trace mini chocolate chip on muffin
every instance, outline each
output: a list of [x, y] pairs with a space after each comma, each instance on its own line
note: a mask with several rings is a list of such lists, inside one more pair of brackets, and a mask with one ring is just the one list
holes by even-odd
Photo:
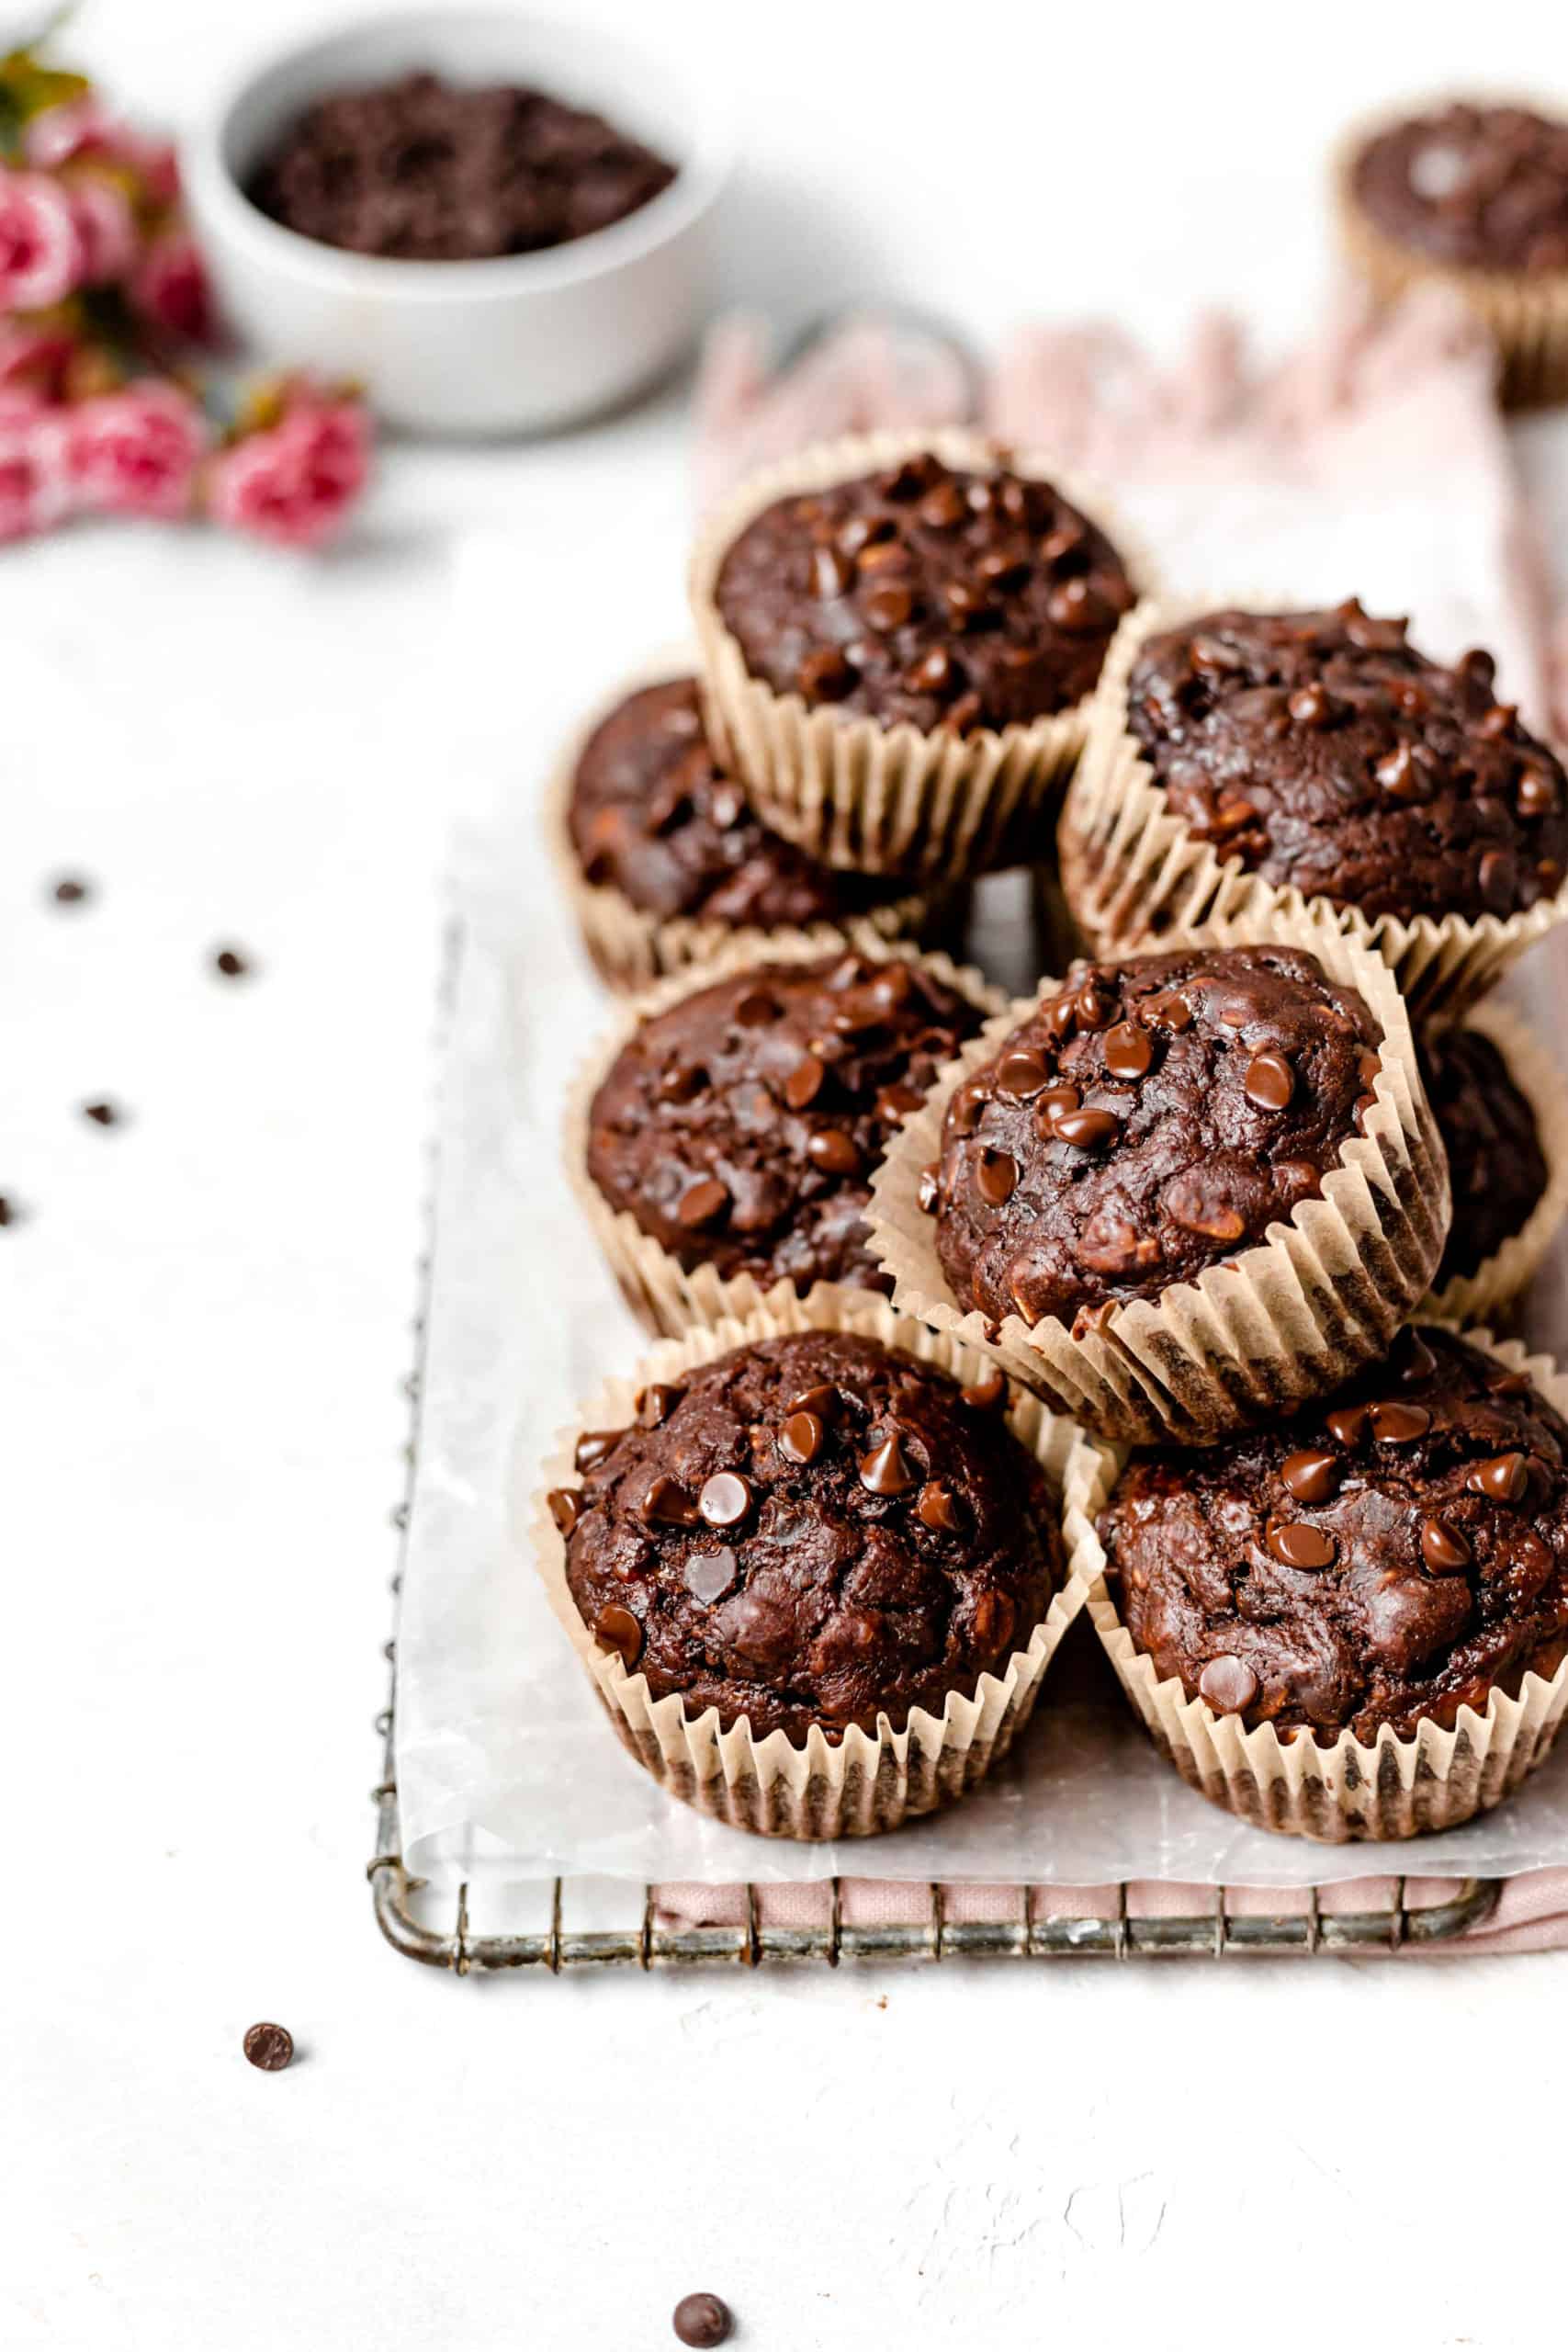
[[385, 86], [330, 95], [310, 107], [287, 130], [253, 176], [246, 191], [259, 209], [299, 234], [340, 249], [385, 257], [432, 262], [489, 258], [547, 249], [609, 227], [657, 197], [676, 176], [671, 164], [601, 118], [533, 89], [508, 86], [457, 87], [428, 73], [415, 73]]
[[1077, 1323], [1109, 1302], [1153, 1296], [1261, 1238], [1299, 1201], [1314, 1196], [1371, 1102], [1382, 1034], [1359, 994], [1327, 981], [1314, 956], [1284, 944], [1141, 956], [1118, 964], [1079, 965], [954, 1092], [944, 1117], [942, 1160], [926, 1177], [921, 1200], [937, 1216], [937, 1251], [955, 1299], [988, 1317]]
[[1514, 272], [1568, 271], [1568, 123], [1523, 107], [1459, 103], [1384, 128], [1367, 141], [1351, 163], [1350, 187], [1367, 217], [1388, 238], [1449, 267]]
[[1372, 618], [1353, 600], [1336, 609], [1264, 616], [1232, 610], [1213, 612], [1148, 639], [1130, 673], [1127, 720], [1174, 812], [1223, 858], [1235, 858], [1268, 882], [1382, 918], [1508, 916], [1559, 890], [1568, 868], [1568, 777], [1554, 753], [1519, 724], [1516, 709], [1495, 699], [1492, 657], [1474, 650], [1448, 669], [1409, 646], [1404, 620]]
[[853, 1723], [872, 1732], [882, 1711], [898, 1730], [917, 1705], [940, 1715], [948, 1691], [972, 1693], [982, 1672], [1000, 1670], [1044, 1616], [1065, 1567], [1051, 1492], [1039, 1464], [1005, 1425], [1001, 1379], [964, 1391], [944, 1374], [866, 1338], [812, 1330], [754, 1342], [684, 1376], [680, 1385], [645, 1388], [631, 1429], [586, 1433], [576, 1450], [582, 1487], [552, 1495], [551, 1510], [566, 1536], [568, 1585], [585, 1623], [660, 1696], [681, 1693], [690, 1717], [716, 1705], [726, 1727], [746, 1715], [758, 1739], [777, 1728], [798, 1741], [816, 1724], [835, 1736]]
[[897, 959], [883, 963], [852, 954], [797, 962], [763, 962], [688, 995], [642, 1023], [599, 1086], [589, 1113], [588, 1172], [595, 1188], [687, 1269], [710, 1264], [724, 1281], [750, 1274], [761, 1287], [787, 1278], [802, 1291], [819, 1279], [885, 1291], [890, 1286], [869, 1253], [865, 1216], [871, 1173], [892, 1130], [918, 1105], [938, 1070], [983, 1023], [982, 1010], [930, 971]]
[[1011, 473], [956, 469], [924, 453], [886, 470], [784, 497], [753, 518], [725, 555], [716, 583], [716, 606], [750, 672], [777, 693], [925, 731], [1001, 729], [1074, 707], [1092, 690], [1117, 624], [1134, 598], [1122, 561], [1104, 534], [1046, 483]]
[[1162, 1452], [1134, 1457], [1099, 1521], [1123, 1623], [1161, 1679], [1174, 1678], [1217, 1712], [1332, 1741], [1346, 1727], [1369, 1743], [1385, 1723], [1405, 1736], [1426, 1717], [1450, 1726], [1461, 1703], [1482, 1711], [1494, 1686], [1515, 1695], [1528, 1668], [1550, 1678], [1568, 1649], [1568, 1425], [1528, 1379], [1438, 1326], [1403, 1332], [1389, 1362], [1366, 1372], [1325, 1406], [1199, 1453]]
[[1477, 1028], [1461, 1026], [1428, 1032], [1418, 1043], [1424, 1082], [1448, 1158], [1453, 1204], [1453, 1221], [1433, 1286], [1438, 1291], [1450, 1279], [1469, 1276], [1524, 1227], [1548, 1186], [1548, 1171], [1533, 1108], [1493, 1040]]
[[751, 812], [740, 788], [716, 763], [705, 738], [695, 681], [684, 676], [633, 693], [601, 723], [583, 748], [573, 780], [567, 820], [577, 858], [589, 883], [615, 888], [638, 908], [665, 920], [684, 916], [732, 926], [805, 927], [885, 904], [902, 886], [828, 869], [762, 826]]

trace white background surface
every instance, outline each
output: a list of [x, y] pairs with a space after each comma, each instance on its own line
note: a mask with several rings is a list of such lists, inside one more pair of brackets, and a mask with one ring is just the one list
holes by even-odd
[[[679, 417], [670, 404], [564, 442], [507, 452], [393, 450], [355, 542], [319, 566], [146, 529], [85, 532], [0, 558], [0, 1186], [35, 1212], [0, 1238], [0, 1459], [6, 1476], [6, 2021], [0, 2345], [141, 2352], [662, 2346], [675, 2297], [699, 2284], [726, 2293], [759, 2350], [1154, 2341], [1542, 2343], [1558, 2334], [1556, 2049], [1568, 1960], [1227, 1964], [460, 1984], [396, 1959], [374, 1937], [364, 1881], [409, 1315], [428, 1091], [437, 874], [449, 808], [499, 743], [527, 768], [527, 675], [547, 645], [478, 662], [446, 626], [452, 535], [474, 521], [514, 529], [519, 567], [546, 565], [564, 505], [626, 485], [628, 533], [672, 529], [681, 509]], [[1410, 81], [1540, 74], [1548, 17], [1530, 7], [1394, 10], [943, 11], [797, 1], [784, 13], [630, 3], [602, 13], [673, 40], [737, 42], [750, 98], [747, 182], [732, 208], [733, 261], [762, 292], [812, 302], [864, 283], [901, 286], [990, 330], [1029, 311], [1104, 309], [1164, 330], [1214, 296], [1238, 300], [1287, 333], [1318, 283], [1318, 151], [1343, 114]], [[147, 112], [187, 117], [258, 22], [185, 0], [124, 0], [84, 11], [80, 45]], [[290, 2024], [303, 2058], [282, 2077], [248, 2069], [238, 2039], [258, 2015]], [[72, 917], [43, 905], [45, 876], [76, 866], [98, 878], [101, 901]], [[212, 980], [205, 957], [230, 938], [259, 959], [253, 986]], [[133, 1123], [106, 1134], [74, 1114], [100, 1092], [124, 1101]], [[267, 36], [317, 17], [304, 0], [269, 0]]]

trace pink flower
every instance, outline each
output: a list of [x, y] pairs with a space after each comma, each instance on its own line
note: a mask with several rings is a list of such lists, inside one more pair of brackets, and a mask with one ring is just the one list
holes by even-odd
[[65, 299], [82, 280], [84, 258], [80, 235], [66, 192], [52, 181], [38, 174], [0, 171], [0, 311], [39, 310]]
[[171, 519], [185, 515], [192, 503], [197, 469], [208, 446], [205, 420], [197, 402], [170, 382], [152, 379], [81, 401], [65, 411], [70, 478], [82, 506], [102, 513], [137, 514]]
[[74, 161], [91, 156], [122, 167], [135, 175], [149, 203], [162, 209], [175, 204], [180, 192], [176, 153], [171, 142], [148, 137], [107, 114], [97, 100], [90, 95], [50, 107], [29, 119], [23, 135], [27, 161], [36, 171], [53, 172]]
[[209, 286], [202, 257], [191, 236], [181, 229], [160, 235], [150, 243], [130, 289], [134, 308], [152, 324], [192, 342], [208, 343], [213, 341], [215, 325]]
[[107, 180], [89, 173], [73, 178], [66, 190], [82, 250], [82, 282], [91, 285], [116, 284], [130, 275], [137, 258], [138, 240], [131, 209], [121, 190]]
[[66, 367], [77, 346], [75, 335], [69, 328], [15, 321], [0, 321], [0, 395], [16, 388], [51, 399], [60, 398]]
[[11, 390], [0, 396], [0, 543], [29, 537], [51, 526], [67, 513], [71, 503], [61, 412], [33, 396]]
[[288, 546], [311, 547], [328, 537], [339, 526], [364, 485], [368, 472], [369, 432], [364, 410], [355, 401], [326, 401], [311, 393], [298, 399], [276, 425], [248, 435], [218, 456], [209, 472], [207, 492], [209, 510], [217, 522]]

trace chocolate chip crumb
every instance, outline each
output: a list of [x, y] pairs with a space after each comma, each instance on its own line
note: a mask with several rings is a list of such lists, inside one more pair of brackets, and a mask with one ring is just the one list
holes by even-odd
[[698, 2292], [684, 2296], [673, 2310], [672, 2325], [676, 2337], [685, 2346], [694, 2347], [694, 2352], [707, 2352], [729, 2340], [734, 2321], [728, 2308], [719, 2297], [707, 2292]]
[[223, 977], [231, 978], [248, 976], [251, 969], [250, 963], [241, 952], [232, 948], [225, 947], [214, 952], [212, 960], [215, 969]]
[[91, 884], [83, 878], [72, 876], [65, 876], [57, 879], [52, 886], [52, 898], [57, 904], [66, 907], [83, 904], [93, 896]]
[[17, 1204], [6, 1195], [0, 1195], [0, 1227], [6, 1227], [22, 1222], [23, 1213]]
[[262, 2071], [276, 2072], [287, 2068], [294, 2057], [293, 2039], [288, 2029], [276, 2023], [265, 2021], [253, 2024], [243, 2036], [243, 2054], [252, 2065]]
[[88, 1120], [104, 1128], [123, 1123], [123, 1115], [111, 1101], [100, 1100], [82, 1105], [83, 1115]]

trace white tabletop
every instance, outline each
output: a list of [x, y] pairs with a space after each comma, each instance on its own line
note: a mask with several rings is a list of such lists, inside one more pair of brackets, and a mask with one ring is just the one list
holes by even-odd
[[[699, 2285], [727, 2295], [758, 2352], [1047, 2342], [1193, 2344], [1247, 2329], [1287, 2346], [1345, 2332], [1420, 2345], [1542, 2340], [1560, 2195], [1551, 2067], [1568, 1960], [1034, 1966], [458, 1983], [399, 1960], [375, 1937], [365, 1883], [412, 1293], [428, 1108], [439, 870], [448, 808], [545, 648], [519, 647], [513, 676], [469, 662], [445, 621], [446, 565], [465, 524], [514, 527], [520, 563], [544, 563], [570, 483], [678, 514], [681, 416], [672, 400], [604, 427], [525, 450], [394, 449], [355, 539], [320, 564], [154, 528], [86, 529], [0, 557], [0, 1185], [28, 1215], [0, 1236], [0, 1425], [7, 1540], [7, 2059], [0, 2129], [14, 2144], [0, 2234], [0, 2345], [130, 2351], [661, 2346], [675, 2298]], [[1248, 5], [1183, 12], [665, 4], [657, 38], [738, 42], [753, 102], [729, 248], [735, 281], [795, 307], [867, 285], [900, 288], [990, 331], [1030, 311], [1111, 311], [1163, 333], [1208, 299], [1235, 300], [1283, 334], [1309, 317], [1319, 274], [1317, 153], [1344, 114], [1409, 82], [1533, 76], [1537, 8], [1426, 9], [1418, 57], [1396, 15], [1328, 1], [1289, 24]], [[82, 50], [146, 112], [189, 116], [255, 15], [176, 0], [104, 0], [73, 28]], [[239, 2037], [258, 2016], [289, 2024], [301, 2057], [276, 2078], [244, 2064]], [[46, 883], [67, 870], [94, 879], [93, 902], [60, 911]], [[253, 979], [220, 980], [207, 959], [227, 943], [255, 957]], [[315, 17], [313, 0], [270, 0], [267, 35]], [[129, 1115], [104, 1131], [78, 1107], [107, 1094]]]

